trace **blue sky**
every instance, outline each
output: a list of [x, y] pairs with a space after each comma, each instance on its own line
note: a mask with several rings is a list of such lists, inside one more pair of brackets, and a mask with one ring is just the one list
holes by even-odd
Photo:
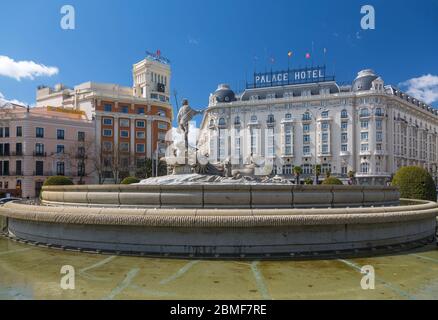
[[[108, 82], [131, 86], [131, 65], [145, 57], [145, 50], [159, 50], [172, 61], [172, 89], [178, 90], [178, 99], [188, 98], [196, 109], [207, 106], [209, 93], [214, 91], [219, 83], [229, 83], [235, 90], [242, 89], [254, 70], [254, 57], [258, 56], [257, 67], [260, 71], [271, 68], [270, 57], [276, 58], [272, 69], [287, 68], [287, 51], [293, 50], [292, 67], [306, 66], [305, 52], [313, 52], [314, 64], [326, 62], [328, 72], [335, 73], [338, 82], [350, 82], [361, 68], [372, 68], [388, 83], [396, 85], [414, 79], [405, 85], [406, 89], [428, 99], [434, 106], [438, 107], [438, 0], [400, 1], [311, 0], [303, 1], [281, 0], [165, 0], [155, 1], [51, 0], [26, 1], [15, 0], [1, 2], [0, 37], [0, 55], [16, 62], [29, 61], [57, 68], [58, 72], [46, 72], [52, 76], [22, 77], [18, 82], [0, 62], [0, 95], [7, 99], [34, 103], [36, 86], [40, 84], [52, 85], [59, 82], [72, 86], [85, 81]], [[376, 12], [376, 30], [360, 30], [361, 5], [373, 5]], [[73, 5], [76, 12], [76, 30], [62, 30], [60, 8], [67, 3]], [[323, 48], [328, 50], [324, 59]]]

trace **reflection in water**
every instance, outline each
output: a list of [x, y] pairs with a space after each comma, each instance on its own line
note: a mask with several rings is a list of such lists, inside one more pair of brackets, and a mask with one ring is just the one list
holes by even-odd
[[[438, 251], [435, 246], [430, 246], [423, 250], [394, 255], [369, 258], [298, 261], [195, 261], [150, 258], [110, 256], [87, 254], [39, 248], [16, 243], [0, 237], [0, 299], [415, 299], [419, 298], [438, 299]], [[360, 285], [361, 278], [360, 267], [366, 265], [372, 265], [376, 273], [376, 290], [363, 290]], [[62, 290], [60, 284], [62, 275], [60, 271], [63, 265], [72, 265], [75, 271], [75, 290]]]

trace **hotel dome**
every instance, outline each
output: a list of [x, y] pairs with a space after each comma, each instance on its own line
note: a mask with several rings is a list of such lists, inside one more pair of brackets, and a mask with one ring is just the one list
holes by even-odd
[[374, 71], [370, 69], [366, 69], [359, 72], [356, 78], [353, 82], [353, 86], [352, 88], [353, 92], [362, 91], [366, 91], [371, 89], [373, 81], [374, 81], [380, 77], [374, 73]]
[[223, 102], [227, 103], [228, 102], [236, 101], [235, 93], [231, 90], [229, 85], [227, 84], [220, 84], [217, 89], [213, 94], [213, 95], [217, 102], [223, 103]]

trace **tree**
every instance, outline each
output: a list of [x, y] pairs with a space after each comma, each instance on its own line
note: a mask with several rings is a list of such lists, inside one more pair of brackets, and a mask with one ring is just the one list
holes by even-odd
[[304, 183], [307, 185], [313, 185], [313, 180], [309, 177], [305, 179]]
[[322, 165], [319, 164], [315, 165], [315, 180], [317, 186], [319, 183], [319, 177], [321, 174], [321, 166]]
[[77, 175], [79, 178], [78, 184], [84, 184], [84, 178], [88, 177], [92, 175], [96, 172], [96, 168], [93, 164], [93, 157], [95, 153], [96, 145], [94, 139], [85, 139], [82, 141], [77, 141], [71, 145], [69, 149], [64, 151], [64, 154], [61, 155], [57, 154], [53, 155], [56, 157], [63, 157], [65, 162], [68, 163], [71, 170], [70, 175], [73, 176]]
[[296, 177], [296, 183], [297, 185], [300, 184], [300, 176], [302, 173], [302, 167], [300, 166], [294, 166], [293, 171]]
[[323, 182], [322, 184], [325, 185], [343, 185], [342, 181], [334, 177], [327, 177]]
[[419, 167], [413, 166], [403, 167], [398, 170], [393, 179], [392, 184], [393, 186], [397, 186], [400, 190], [401, 198], [424, 200], [427, 200], [437, 202], [437, 197], [436, 186], [431, 175], [424, 169]]
[[136, 175], [141, 178], [144, 179], [148, 179], [146, 178], [152, 177], [153, 173], [153, 163], [152, 159], [148, 158], [146, 158], [139, 161], [141, 163], [137, 163]]

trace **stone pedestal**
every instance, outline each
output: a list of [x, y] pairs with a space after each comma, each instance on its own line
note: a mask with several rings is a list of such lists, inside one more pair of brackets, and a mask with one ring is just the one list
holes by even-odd
[[181, 166], [176, 166], [175, 165], [173, 174], [176, 175], [187, 174], [191, 174], [192, 172], [192, 166], [190, 165], [179, 165]]

